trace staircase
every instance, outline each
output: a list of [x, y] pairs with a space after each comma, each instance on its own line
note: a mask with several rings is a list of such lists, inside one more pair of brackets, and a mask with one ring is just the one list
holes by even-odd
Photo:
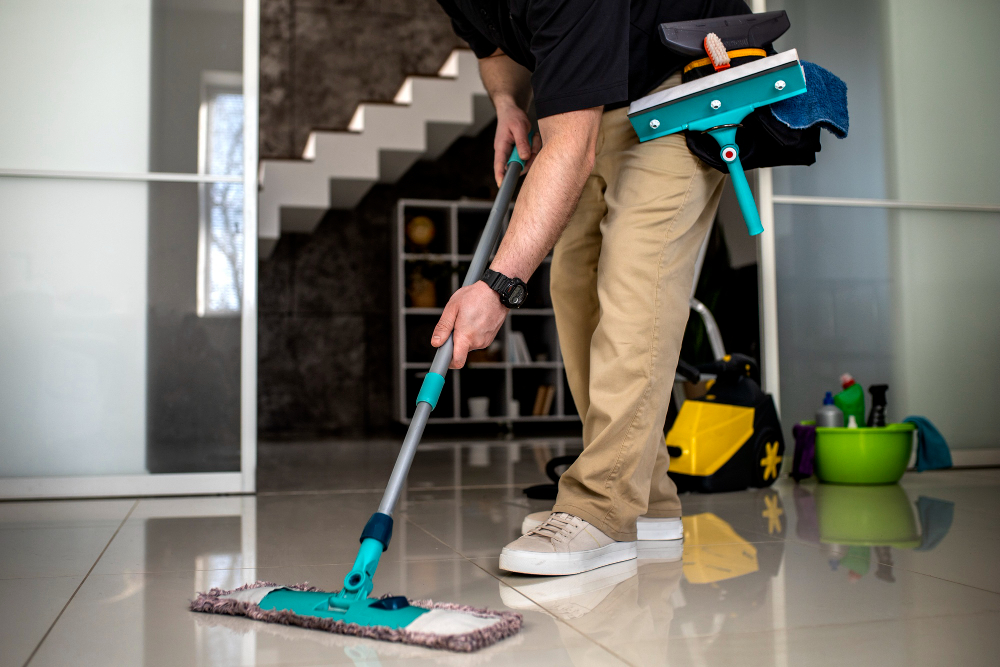
[[419, 159], [437, 159], [460, 136], [476, 136], [496, 115], [480, 79], [477, 59], [471, 50], [454, 50], [436, 76], [411, 76], [406, 79], [391, 103], [365, 103], [358, 106], [346, 131], [315, 131], [311, 133], [301, 159], [270, 159], [261, 161], [259, 176], [258, 252], [261, 260], [269, 256], [282, 233], [311, 233], [329, 208], [350, 209], [356, 206], [374, 184], [395, 182]]

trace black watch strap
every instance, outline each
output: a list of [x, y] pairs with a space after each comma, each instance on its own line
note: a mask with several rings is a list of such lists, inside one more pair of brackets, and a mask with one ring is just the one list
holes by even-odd
[[483, 273], [481, 280], [499, 295], [502, 304], [509, 308], [519, 308], [523, 303], [527, 295], [526, 287], [524, 282], [517, 278], [510, 278], [499, 272], [487, 268]]

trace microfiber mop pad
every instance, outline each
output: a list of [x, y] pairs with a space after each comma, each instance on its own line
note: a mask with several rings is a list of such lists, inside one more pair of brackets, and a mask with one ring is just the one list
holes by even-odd
[[[407, 600], [400, 609], [389, 609], [386, 613], [413, 610], [409, 615], [397, 617], [401, 625], [392, 628], [393, 623], [373, 625], [355, 623], [335, 618], [301, 614], [285, 609], [267, 608], [272, 605], [267, 599], [270, 594], [283, 591], [314, 593], [318, 597], [335, 595], [304, 584], [283, 586], [269, 582], [259, 581], [230, 591], [214, 588], [198, 595], [190, 604], [191, 611], [239, 616], [271, 623], [290, 625], [340, 634], [461, 652], [472, 652], [489, 646], [518, 632], [522, 622], [522, 615], [514, 612], [500, 612], [449, 603], [436, 603], [428, 600], [416, 601]], [[401, 599], [387, 596], [381, 599], [397, 601]]]

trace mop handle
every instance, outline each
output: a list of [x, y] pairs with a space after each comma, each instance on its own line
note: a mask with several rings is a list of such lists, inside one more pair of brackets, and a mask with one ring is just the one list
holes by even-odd
[[[416, 407], [396, 462], [377, 512], [391, 516], [406, 479], [414, 455], [431, 412], [436, 405], [445, 381], [445, 377], [453, 354], [453, 337], [449, 336], [447, 340], [437, 351], [416, 399]], [[508, 162], [507, 169], [462, 286], [468, 287], [480, 280], [500, 234], [502, 223], [505, 217], [519, 177], [525, 164], [519, 157], [515, 146]], [[529, 146], [532, 138], [529, 133]]]

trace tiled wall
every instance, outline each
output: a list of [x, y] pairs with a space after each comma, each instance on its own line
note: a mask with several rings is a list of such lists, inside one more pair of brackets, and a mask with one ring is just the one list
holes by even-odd
[[[476, 138], [459, 140], [437, 163], [418, 163], [397, 185], [376, 185], [354, 211], [331, 211], [312, 235], [283, 235], [273, 255], [259, 265], [259, 429], [262, 438], [312, 435], [354, 435], [384, 432], [391, 426], [391, 352], [390, 231], [397, 200], [404, 197], [445, 198], [473, 197], [491, 199], [495, 193], [491, 175], [493, 126]], [[434, 74], [454, 47], [462, 45], [434, 0], [359, 0], [352, 2], [328, 0], [264, 0], [262, 7], [261, 48], [261, 157], [293, 157], [300, 154], [311, 127], [344, 128], [360, 100], [390, 100], [407, 74]]]

